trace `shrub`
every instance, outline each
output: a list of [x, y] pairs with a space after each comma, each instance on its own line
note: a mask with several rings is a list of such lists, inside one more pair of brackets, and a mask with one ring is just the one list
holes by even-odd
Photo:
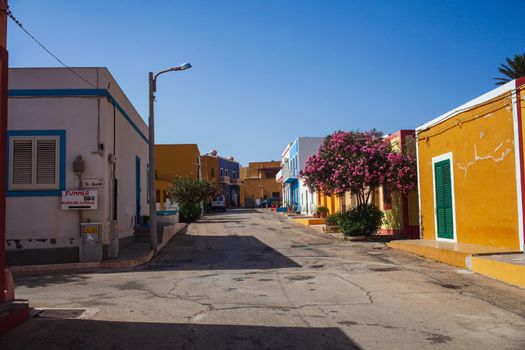
[[371, 204], [362, 204], [340, 215], [338, 224], [345, 235], [350, 236], [367, 236], [376, 234], [382, 223], [383, 222], [384, 214], [380, 209]]
[[329, 209], [327, 207], [323, 206], [319, 206], [318, 208], [317, 206], [316, 212], [321, 214], [324, 213], [328, 213], [329, 211]]
[[343, 213], [337, 212], [339, 213], [332, 214], [327, 216], [326, 219], [325, 224], [328, 226], [337, 226], [341, 225], [339, 223], [341, 219], [342, 215], [344, 215], [344, 213]]
[[216, 184], [208, 180], [202, 180], [189, 177], [178, 176], [173, 180], [171, 182], [168, 191], [168, 198], [177, 202], [179, 207], [180, 221], [189, 223], [198, 220], [202, 214], [200, 203], [219, 193], [219, 190]]
[[193, 222], [200, 218], [201, 214], [202, 214], [201, 210], [200, 203], [187, 203], [189, 204], [184, 204], [179, 207], [180, 219], [181, 223], [182, 222], [188, 223]]

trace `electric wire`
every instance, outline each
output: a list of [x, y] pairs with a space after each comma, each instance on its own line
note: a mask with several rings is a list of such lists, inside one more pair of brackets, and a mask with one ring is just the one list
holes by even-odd
[[80, 79], [95, 89], [99, 88], [93, 84], [73, 69], [67, 65], [58, 57], [53, 53], [42, 43], [24, 27], [20, 21], [14, 16], [9, 6], [5, 0], [4, 1], [6, 8], [6, 13], [9, 18], [16, 24], [35, 42], [45, 51], [58, 62], [64, 67]]

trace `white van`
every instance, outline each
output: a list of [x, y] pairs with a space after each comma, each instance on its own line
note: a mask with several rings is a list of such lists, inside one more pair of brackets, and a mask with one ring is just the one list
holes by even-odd
[[212, 198], [211, 207], [212, 211], [213, 211], [217, 210], [226, 211], [226, 206], [225, 197], [222, 195]]

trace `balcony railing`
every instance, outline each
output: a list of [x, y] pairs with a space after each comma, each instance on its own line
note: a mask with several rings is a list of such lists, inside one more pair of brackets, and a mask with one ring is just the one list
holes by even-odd
[[283, 169], [282, 169], [276, 174], [275, 178], [277, 182], [282, 182], [283, 180]]
[[292, 182], [296, 180], [297, 178], [297, 174], [296, 174], [289, 168], [283, 168], [282, 170], [282, 174], [283, 182]]
[[241, 179], [230, 179], [230, 183], [233, 185], [241, 185], [242, 183]]
[[230, 184], [230, 177], [228, 176], [219, 176], [219, 182], [225, 184]]

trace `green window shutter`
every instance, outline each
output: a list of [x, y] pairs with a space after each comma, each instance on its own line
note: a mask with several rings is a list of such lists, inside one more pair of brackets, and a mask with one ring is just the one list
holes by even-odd
[[437, 233], [439, 238], [453, 239], [453, 220], [452, 203], [452, 185], [450, 160], [441, 161], [434, 164], [435, 183], [436, 213], [436, 217]]

